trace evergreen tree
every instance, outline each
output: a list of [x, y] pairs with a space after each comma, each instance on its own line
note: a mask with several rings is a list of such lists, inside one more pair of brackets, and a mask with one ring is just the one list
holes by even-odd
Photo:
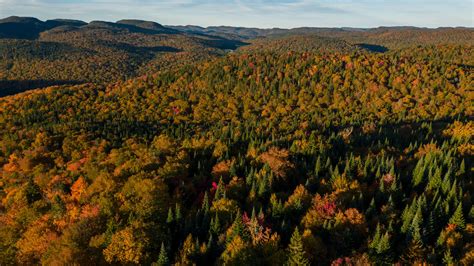
[[377, 248], [380, 238], [380, 224], [377, 224], [376, 230], [373, 238], [369, 245], [370, 250], [371, 249], [375, 249], [374, 250]]
[[179, 204], [176, 204], [175, 207], [175, 218], [178, 223], [180, 221], [182, 217], [181, 212], [181, 208]]
[[209, 199], [207, 191], [206, 191], [204, 195], [203, 204], [202, 202], [202, 206], [201, 208], [205, 211], [203, 212], [208, 213], [210, 208], [209, 203]]
[[222, 199], [220, 198], [225, 198], [225, 188], [224, 183], [222, 177], [221, 177], [217, 185], [217, 190], [216, 188], [214, 199], [217, 200]]
[[411, 264], [410, 265], [418, 263], [423, 262], [425, 258], [425, 249], [420, 239], [413, 238], [410, 242], [407, 249], [406, 250], [402, 257], [402, 261], [407, 264]]
[[293, 266], [294, 265], [310, 265], [308, 260], [305, 256], [305, 252], [303, 248], [303, 244], [301, 236], [299, 232], [298, 228], [296, 228], [290, 240], [290, 243], [288, 249], [289, 252], [287, 265]]
[[444, 254], [443, 258], [443, 262], [446, 266], [450, 266], [454, 265], [454, 259], [451, 254], [451, 250], [448, 248]]
[[388, 233], [386, 232], [379, 240], [378, 244], [376, 248], [376, 252], [379, 254], [383, 254], [388, 252], [390, 250], [390, 246], [389, 237]]
[[457, 174], [460, 176], [461, 176], [466, 173], [465, 166], [465, 160], [463, 159], [461, 163]]
[[421, 233], [420, 231], [422, 227], [423, 221], [421, 209], [421, 207], [418, 207], [418, 209], [412, 221], [412, 222], [410, 230], [410, 237], [417, 240], [421, 241]]
[[463, 229], [465, 228], [465, 220], [463, 214], [462, 205], [460, 202], [459, 204], [449, 221], [450, 224], [455, 224], [458, 228]]
[[218, 235], [220, 233], [221, 229], [220, 220], [219, 222], [219, 217], [216, 212], [215, 218], [211, 220], [210, 230], [211, 234]]
[[174, 220], [174, 215], [172, 210], [171, 207], [170, 207], [168, 211], [168, 214], [166, 222], [169, 224], [173, 222]]
[[234, 221], [232, 225], [232, 233], [228, 240], [228, 241], [232, 241], [233, 237], [237, 236], [238, 235], [243, 239], [241, 240], [246, 240], [248, 236], [247, 231], [246, 233], [245, 225], [244, 225], [242, 220], [242, 216], [239, 209], [236, 215]]
[[170, 264], [167, 253], [165, 248], [164, 243], [162, 243], [158, 259], [155, 265], [160, 266], [166, 266], [170, 265]]
[[376, 230], [375, 234], [369, 246], [371, 259], [377, 264], [380, 265], [384, 265], [389, 264], [392, 260], [392, 255], [390, 252], [390, 238], [388, 232], [385, 232], [385, 234], [381, 235], [380, 228], [380, 224], [378, 224]]
[[426, 157], [422, 157], [418, 162], [413, 172], [413, 177], [412, 181], [413, 187], [415, 187], [419, 185], [419, 184], [423, 182], [425, 173], [425, 162], [424, 158]]
[[322, 157], [318, 156], [315, 166], [315, 176], [318, 177], [319, 177], [319, 173], [321, 172], [321, 158]]

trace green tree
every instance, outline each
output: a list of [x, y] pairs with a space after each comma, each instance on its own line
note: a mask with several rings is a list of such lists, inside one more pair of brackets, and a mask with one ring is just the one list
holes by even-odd
[[159, 256], [157, 262], [154, 264], [157, 266], [166, 266], [170, 265], [170, 264], [167, 253], [165, 247], [164, 243], [162, 243], [161, 246]]
[[460, 202], [459, 204], [451, 218], [449, 219], [449, 223], [451, 224], [455, 224], [458, 228], [463, 229], [465, 228], [465, 220], [463, 214], [462, 205]]
[[298, 229], [299, 228], [296, 228], [290, 240], [290, 243], [288, 249], [289, 253], [288, 258], [287, 265], [293, 266], [296, 265], [309, 265], [309, 262], [304, 251], [302, 238]]
[[173, 212], [171, 206], [168, 211], [167, 220], [165, 221], [169, 224], [173, 222], [174, 221], [174, 217]]

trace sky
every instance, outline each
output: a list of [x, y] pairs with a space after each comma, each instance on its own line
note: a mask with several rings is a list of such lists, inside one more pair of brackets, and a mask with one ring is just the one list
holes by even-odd
[[474, 27], [474, 15], [473, 0], [359, 0], [247, 0], [118, 0], [120, 1], [104, 0], [0, 0], [0, 18], [14, 15], [36, 17], [43, 20], [56, 18], [77, 19], [87, 21], [97, 20], [114, 21], [122, 19], [139, 19], [155, 21], [165, 25], [236, 26], [268, 28], [278, 27], [283, 28], [290, 28], [306, 26], [317, 27], [358, 27], [399, 26], [438, 27], [459, 26]]

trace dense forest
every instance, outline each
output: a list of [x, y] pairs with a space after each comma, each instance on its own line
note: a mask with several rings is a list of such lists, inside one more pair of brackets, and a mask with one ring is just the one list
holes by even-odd
[[[345, 38], [323, 30], [262, 36], [264, 31], [254, 31], [251, 37], [226, 29], [209, 37], [211, 29], [200, 28], [200, 38], [179, 27], [169, 28], [139, 21], [121, 21], [127, 29], [104, 29], [104, 23], [81, 24], [71, 31], [43, 29], [32, 39], [18, 37], [0, 40], [1, 68], [0, 77], [7, 85], [10, 80], [69, 80], [77, 83], [27, 91], [0, 99], [0, 265], [329, 265], [474, 265], [474, 156], [474, 50], [472, 29], [430, 30], [414, 39], [408, 38], [416, 29], [394, 29], [387, 35], [384, 29], [347, 33]], [[216, 40], [243, 47], [236, 50], [216, 45]], [[188, 46], [174, 47], [179, 40], [195, 40]], [[179, 51], [152, 51], [154, 47], [173, 47]], [[451, 36], [465, 36], [455, 44]]]
[[54, 85], [94, 83], [99, 84], [106, 84], [117, 81], [154, 73], [161, 69], [170, 69], [185, 64], [189, 64], [207, 60], [222, 55], [228, 50], [234, 49], [246, 43], [236, 40], [231, 40], [216, 36], [179, 32], [156, 23], [136, 20], [122, 20], [115, 23], [98, 21], [87, 23], [78, 21], [60, 20], [54, 20], [43, 22], [33, 18], [12, 17], [0, 20], [0, 96], [10, 95], [26, 90]]

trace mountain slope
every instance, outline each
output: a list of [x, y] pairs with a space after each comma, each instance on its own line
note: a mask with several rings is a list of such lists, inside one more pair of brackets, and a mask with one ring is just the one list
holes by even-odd
[[[158, 260], [183, 265], [283, 265], [293, 256], [312, 264], [333, 265], [378, 265], [431, 263], [439, 266], [445, 261], [442, 250], [457, 246], [451, 258], [455, 264], [472, 265], [473, 191], [473, 123], [472, 88], [474, 74], [455, 61], [473, 58], [473, 47], [442, 45], [389, 51], [385, 53], [304, 51], [254, 50], [249, 53], [232, 53], [204, 64], [190, 65], [108, 85], [86, 84], [74, 86], [60, 86], [31, 91], [0, 99], [0, 265], [47, 265], [150, 265]], [[287, 250], [300, 250], [297, 255]]]
[[338, 38], [354, 44], [359, 43], [363, 43], [383, 45], [393, 48], [405, 47], [410, 45], [451, 44], [470, 44], [474, 43], [474, 28], [440, 28], [434, 29], [411, 27], [382, 27], [369, 29], [361, 28], [350, 28], [346, 27], [340, 28], [323, 28], [305, 27], [289, 29], [281, 29], [277, 28], [269, 29], [218, 26], [204, 28], [196, 26], [168, 26], [181, 31], [193, 33], [210, 34], [246, 40], [262, 37], [276, 37], [284, 35], [305, 35], [307, 34], [333, 38]]
[[0, 96], [30, 89], [39, 84], [83, 83], [90, 82], [104, 84], [156, 72], [165, 67], [167, 68], [184, 64], [194, 63], [223, 54], [226, 50], [235, 49], [245, 43], [220, 37], [188, 34], [164, 27], [157, 23], [137, 20], [123, 20], [116, 23], [99, 21], [87, 23], [79, 21], [63, 20], [50, 20], [45, 22], [32, 18], [11, 17], [0, 21], [0, 81]]

